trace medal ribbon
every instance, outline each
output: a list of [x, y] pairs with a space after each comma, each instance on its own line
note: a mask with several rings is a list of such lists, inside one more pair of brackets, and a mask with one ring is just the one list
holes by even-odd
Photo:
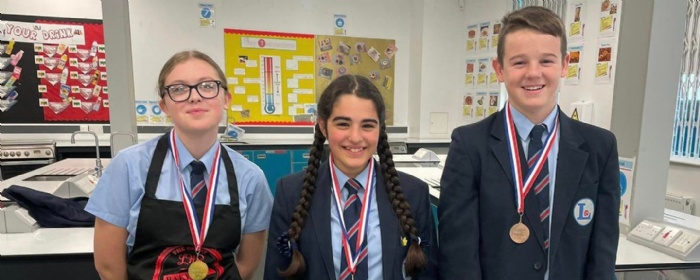
[[354, 276], [358, 262], [361, 250], [361, 246], [366, 236], [366, 228], [368, 220], [369, 210], [373, 191], [372, 190], [374, 183], [374, 161], [370, 157], [369, 164], [369, 170], [365, 185], [365, 191], [362, 201], [361, 199], [362, 206], [359, 219], [360, 226], [357, 233], [359, 235], [356, 241], [355, 247], [352, 251], [348, 243], [348, 233], [345, 224], [343, 213], [344, 205], [341, 199], [341, 190], [335, 173], [333, 157], [331, 154], [330, 159], [331, 164], [329, 164], [330, 168], [333, 186], [332, 190], [336, 205], [336, 210], [341, 223], [341, 234], [342, 246], [348, 267], [348, 269]]
[[537, 157], [535, 164], [529, 170], [526, 178], [523, 178], [519, 155], [519, 149], [517, 143], [518, 139], [510, 109], [509, 102], [506, 102], [505, 109], [506, 116], [505, 120], [506, 124], [506, 129], [511, 165], [511, 169], [515, 183], [515, 193], [518, 213], [521, 214], [524, 212], [525, 198], [531, 188], [544, 165], [553, 145], [556, 140], [559, 127], [558, 111], [557, 114], [554, 128], [552, 132], [547, 138], [543, 150]]
[[217, 145], [217, 147], [212, 164], [212, 171], [209, 178], [209, 186], [207, 190], [206, 200], [201, 225], [191, 195], [186, 189], [182, 175], [180, 171], [179, 156], [175, 135], [175, 130], [173, 129], [170, 136], [170, 144], [174, 161], [177, 168], [179, 183], [182, 196], [182, 200], [196, 252], [199, 253], [204, 243], [210, 225], [213, 217], [216, 193], [220, 168], [221, 156], [221, 145]]

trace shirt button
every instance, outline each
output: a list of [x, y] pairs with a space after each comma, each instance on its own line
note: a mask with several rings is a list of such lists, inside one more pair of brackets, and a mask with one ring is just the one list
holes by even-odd
[[539, 262], [534, 263], [534, 266], [533, 266], [535, 270], [540, 270], [542, 268], [542, 264]]

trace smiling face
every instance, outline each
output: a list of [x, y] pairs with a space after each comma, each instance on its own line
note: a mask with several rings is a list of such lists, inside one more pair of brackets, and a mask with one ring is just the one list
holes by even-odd
[[[231, 98], [224, 88], [220, 87], [218, 97], [210, 99], [203, 99], [193, 88], [189, 99], [183, 102], [175, 102], [169, 97], [167, 93], [162, 97], [159, 104], [165, 114], [171, 118], [174, 125], [178, 132], [192, 134], [215, 133], [218, 131], [218, 125], [223, 116], [223, 112], [230, 104]], [[219, 81], [220, 77], [214, 67], [208, 63], [200, 59], [194, 58], [190, 58], [173, 67], [171, 72], [165, 77], [164, 84], [166, 86], [176, 84], [194, 85], [203, 81], [212, 80]]]
[[493, 61], [493, 65], [499, 81], [504, 83], [508, 93], [509, 103], [533, 122], [542, 121], [555, 107], [557, 100], [557, 94], [561, 78], [565, 77], [569, 59], [568, 55], [562, 58], [561, 49], [561, 38], [528, 29], [521, 29], [508, 34], [504, 41], [504, 48], [503, 57]]
[[344, 94], [336, 98], [331, 114], [328, 119], [319, 121], [322, 132], [326, 136], [335, 165], [346, 175], [353, 178], [359, 174], [365, 168], [373, 154], [376, 152], [380, 129], [380, 121], [377, 114], [377, 110], [372, 100], [358, 97], [353, 94]]

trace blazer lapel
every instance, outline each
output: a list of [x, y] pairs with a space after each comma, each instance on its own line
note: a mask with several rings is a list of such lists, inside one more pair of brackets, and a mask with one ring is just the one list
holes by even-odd
[[[389, 197], [387, 193], [383, 175], [380, 167], [376, 171], [376, 184], [374, 189], [376, 197], [378, 213], [380, 223], [382, 243], [382, 254], [383, 276], [384, 279], [394, 279], [393, 275], [396, 255], [400, 255], [398, 251], [401, 247], [397, 246], [399, 235], [402, 235], [396, 213], [393, 208]], [[375, 166], [379, 167], [380, 165], [375, 160]]]
[[574, 200], [579, 187], [579, 185], [589, 154], [579, 148], [585, 141], [580, 135], [572, 120], [561, 111], [559, 112], [560, 126], [560, 130], [559, 151], [556, 170], [554, 203], [553, 204], [553, 213], [560, 213], [553, 216], [551, 231], [551, 241], [550, 252], [556, 253], [565, 223]]
[[335, 273], [333, 264], [332, 247], [330, 228], [330, 217], [331, 179], [329, 167], [328, 161], [320, 165], [317, 176], [316, 185], [316, 190], [313, 196], [313, 201], [309, 215], [313, 221], [310, 225], [315, 232], [317, 239], [321, 256], [321, 260], [325, 265], [328, 275], [328, 279], [335, 279]]
[[495, 144], [492, 146], [492, 150], [496, 158], [507, 177], [511, 185], [514, 185], [514, 181], [510, 161], [508, 143], [505, 130], [505, 114], [504, 110], [500, 110], [497, 114], [492, 125], [491, 134], [496, 140]]

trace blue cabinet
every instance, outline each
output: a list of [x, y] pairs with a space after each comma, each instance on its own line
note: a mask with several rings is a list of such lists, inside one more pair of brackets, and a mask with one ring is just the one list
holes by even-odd
[[291, 158], [291, 154], [289, 150], [253, 150], [253, 162], [257, 164], [264, 172], [271, 190], [274, 196], [277, 180], [292, 173]]

